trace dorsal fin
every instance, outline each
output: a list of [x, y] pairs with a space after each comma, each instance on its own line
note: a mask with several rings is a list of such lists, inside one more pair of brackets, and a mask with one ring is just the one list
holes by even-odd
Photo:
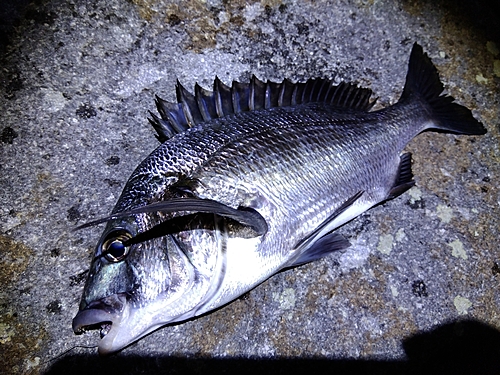
[[195, 96], [198, 106], [203, 117], [206, 122], [213, 118], [217, 117], [217, 111], [214, 94], [212, 91], [207, 90], [196, 84], [195, 87]]
[[205, 90], [196, 83], [193, 95], [177, 81], [176, 89], [177, 103], [170, 103], [156, 96], [156, 104], [160, 117], [151, 113], [150, 122], [157, 132], [157, 137], [162, 143], [173, 136], [201, 123], [233, 114], [238, 113], [270, 108], [291, 106], [310, 103], [325, 103], [338, 108], [352, 109], [362, 111], [369, 111], [376, 101], [370, 101], [371, 89], [360, 88], [353, 84], [343, 82], [335, 86], [332, 80], [318, 78], [310, 79], [302, 83], [293, 83], [286, 79], [279, 83], [269, 81], [263, 82], [254, 75], [248, 83], [233, 81], [231, 87], [227, 86], [217, 76], [214, 81], [213, 91]]

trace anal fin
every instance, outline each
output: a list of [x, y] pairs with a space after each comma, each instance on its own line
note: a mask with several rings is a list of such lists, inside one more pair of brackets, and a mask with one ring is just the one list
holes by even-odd
[[400, 162], [397, 176], [396, 180], [387, 197], [386, 200], [389, 200], [395, 198], [403, 193], [415, 185], [415, 181], [413, 180], [413, 176], [411, 168], [411, 153], [405, 153], [400, 156]]
[[290, 264], [286, 267], [294, 267], [320, 259], [335, 251], [346, 249], [350, 246], [350, 242], [342, 235], [336, 232], [332, 232], [322, 237], [318, 240], [308, 249]]

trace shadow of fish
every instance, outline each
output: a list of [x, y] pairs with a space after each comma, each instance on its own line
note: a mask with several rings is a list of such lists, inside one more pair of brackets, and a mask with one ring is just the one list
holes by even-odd
[[152, 114], [151, 122], [162, 144], [139, 165], [128, 181], [111, 215], [83, 226], [107, 223], [95, 252], [78, 313], [72, 322], [76, 334], [91, 329], [100, 329], [99, 353], [109, 353], [119, 350], [165, 324], [182, 321], [220, 307], [241, 295], [282, 269], [313, 261], [335, 251], [349, 246], [348, 241], [334, 230], [380, 202], [393, 198], [413, 186], [410, 154], [401, 152], [410, 140], [423, 131], [431, 129], [460, 134], [481, 135], [487, 132], [468, 109], [455, 103], [453, 97], [441, 95], [443, 88], [435, 68], [420, 46], [416, 44], [412, 48], [405, 87], [398, 103], [382, 110], [372, 111], [371, 91], [344, 82], [337, 86], [327, 79], [311, 79], [304, 83], [265, 83], [253, 77], [249, 83], [233, 82], [232, 87], [225, 86], [216, 78], [213, 93], [196, 85], [194, 96], [177, 84], [178, 103], [168, 103], [158, 98], [156, 103], [161, 117]]

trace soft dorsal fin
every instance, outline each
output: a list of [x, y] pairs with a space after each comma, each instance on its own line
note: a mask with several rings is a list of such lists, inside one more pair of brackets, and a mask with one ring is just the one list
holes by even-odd
[[370, 101], [371, 90], [348, 83], [333, 84], [333, 80], [314, 78], [302, 83], [293, 83], [286, 79], [279, 83], [259, 80], [256, 76], [252, 76], [250, 82], [244, 83], [233, 81], [231, 87], [224, 84], [217, 76], [214, 81], [213, 91], [205, 90], [197, 84], [195, 85], [194, 96], [177, 81], [176, 89], [177, 103], [170, 103], [156, 96], [156, 104], [160, 117], [151, 113], [150, 122], [157, 132], [157, 137], [162, 143], [176, 134], [201, 123], [233, 114], [263, 109], [292, 106], [309, 103], [325, 103], [335, 107], [365, 111], [369, 111], [376, 101]]

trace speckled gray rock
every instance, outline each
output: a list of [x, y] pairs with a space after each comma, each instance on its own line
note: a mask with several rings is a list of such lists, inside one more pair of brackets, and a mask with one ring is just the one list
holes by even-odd
[[[461, 346], [445, 345], [451, 338], [468, 338], [460, 343], [469, 346], [487, 372], [499, 363], [488, 359], [499, 353], [500, 306], [499, 201], [500, 150], [499, 123], [500, 46], [487, 34], [481, 33], [456, 12], [435, 6], [381, 1], [363, 1], [324, 3], [296, 1], [230, 2], [220, 1], [184, 2], [97, 0], [85, 2], [57, 0], [45, 5], [31, 5], [1, 58], [0, 93], [0, 373], [108, 373], [119, 368], [123, 373], [200, 372], [208, 369], [250, 372], [265, 370], [277, 372], [319, 364], [350, 373], [370, 368], [370, 373], [403, 373], [412, 367], [431, 374], [420, 359], [438, 357], [451, 369], [464, 370]], [[75, 348], [67, 355], [54, 359], [72, 347], [96, 345], [97, 332], [74, 336], [71, 327], [100, 228], [74, 232], [74, 226], [109, 213], [133, 168], [158, 145], [146, 118], [148, 110], [154, 110], [154, 94], [172, 101], [177, 77], [188, 88], [196, 82], [209, 88], [216, 74], [225, 82], [248, 79], [252, 75], [273, 80], [324, 77], [356, 82], [373, 90], [382, 106], [396, 102], [402, 89], [412, 42], [418, 41], [432, 58], [448, 91], [471, 110], [490, 132], [482, 138], [425, 133], [409, 144], [417, 186], [398, 198], [372, 210], [340, 229], [354, 245], [350, 249], [314, 263], [280, 273], [232, 304], [200, 318], [157, 331], [110, 359], [98, 359], [94, 349]], [[434, 355], [445, 346], [451, 355]]]

